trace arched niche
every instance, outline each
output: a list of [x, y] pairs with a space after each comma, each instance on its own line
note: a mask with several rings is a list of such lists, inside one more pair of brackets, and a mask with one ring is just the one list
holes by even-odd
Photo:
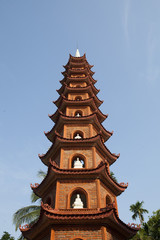
[[74, 238], [76, 237], [72, 238], [71, 240], [84, 240], [86, 239], [79, 237]]
[[108, 194], [106, 197], [106, 206], [110, 206], [108, 205], [112, 204], [112, 200], [110, 196]]
[[81, 238], [73, 238], [75, 239], [71, 239], [74, 240], [85, 240]]
[[73, 134], [73, 139], [79, 140], [84, 138], [84, 135], [82, 131], [77, 130], [77, 132], [76, 130]]
[[80, 96], [76, 96], [75, 99], [77, 101], [81, 101], [82, 99], [82, 97]]
[[81, 200], [83, 204], [83, 208], [89, 208], [89, 204], [88, 193], [82, 188], [76, 188], [72, 190], [68, 195], [68, 199], [67, 208], [74, 208], [73, 205], [74, 204], [77, 197], [77, 195], [79, 195]]
[[71, 165], [70, 163], [71, 168], [77, 168], [79, 167], [76, 167], [76, 166], [77, 158], [79, 162], [80, 161], [82, 165], [83, 166], [79, 168], [84, 168], [86, 167], [86, 158], [81, 154], [75, 154], [71, 159]]
[[77, 110], [74, 114], [75, 117], [82, 117], [83, 115], [83, 114], [81, 110]]

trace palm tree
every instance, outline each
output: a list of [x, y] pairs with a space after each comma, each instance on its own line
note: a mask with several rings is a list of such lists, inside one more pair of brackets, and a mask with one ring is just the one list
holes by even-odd
[[137, 201], [136, 203], [131, 205], [130, 207], [130, 211], [133, 212], [132, 219], [134, 220], [138, 217], [139, 217], [140, 223], [143, 224], [144, 220], [143, 214], [145, 213], [149, 213], [147, 212], [149, 211], [143, 208], [143, 202], [144, 204], [143, 200], [142, 202]]
[[[30, 205], [26, 207], [24, 207], [16, 211], [13, 216], [13, 224], [15, 225], [15, 229], [17, 232], [18, 227], [23, 224], [25, 223], [30, 225], [34, 224], [38, 220], [40, 213], [40, 203], [41, 199], [32, 192], [31, 197], [31, 202], [33, 203], [38, 202], [38, 205]], [[43, 178], [46, 176], [46, 173], [40, 170], [37, 175], [38, 177]], [[24, 239], [23, 236], [20, 236], [19, 240], [22, 239]]]

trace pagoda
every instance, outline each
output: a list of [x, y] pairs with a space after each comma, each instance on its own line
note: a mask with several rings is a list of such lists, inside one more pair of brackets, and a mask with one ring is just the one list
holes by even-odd
[[78, 48], [75, 56], [70, 55], [68, 63], [64, 66], [65, 70], [63, 73], [64, 78], [60, 82], [62, 86], [57, 92], [61, 95], [54, 103], [58, 109], [54, 114], [49, 116], [55, 124], [53, 128], [44, 135], [51, 141], [51, 146], [45, 154], [39, 156], [41, 160], [48, 168], [47, 174], [41, 184], [37, 184], [31, 185], [33, 192], [42, 199], [39, 220], [32, 226], [26, 225], [20, 228], [23, 235], [27, 240], [123, 240], [127, 240], [134, 236], [138, 230], [136, 226], [126, 225], [119, 217], [117, 203], [117, 197], [127, 188], [128, 184], [118, 183], [111, 177], [110, 170], [110, 166], [118, 159], [119, 155], [111, 153], [104, 143], [112, 136], [113, 132], [108, 131], [103, 127], [102, 122], [108, 117], [100, 111], [99, 107], [103, 102], [97, 98], [98, 89], [94, 86], [96, 82], [92, 77], [94, 73], [90, 68], [94, 67], [87, 62], [86, 55], [80, 56]]

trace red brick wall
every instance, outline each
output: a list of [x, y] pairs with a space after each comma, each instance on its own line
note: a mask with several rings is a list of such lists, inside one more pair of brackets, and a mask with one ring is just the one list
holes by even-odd
[[83, 106], [85, 107], [79, 106], [80, 107], [76, 106], [78, 107], [66, 107], [68, 108], [67, 112], [68, 110], [68, 114], [66, 115], [71, 116], [75, 116], [75, 112], [78, 110], [82, 111], [83, 114], [81, 115], [86, 116], [90, 114], [91, 114], [91, 110], [88, 111], [88, 106]]
[[66, 125], [66, 138], [70, 139], [73, 138], [73, 134], [77, 131], [82, 131], [83, 133], [84, 138], [89, 138], [90, 136], [90, 131], [89, 133], [90, 128], [89, 130], [89, 125], [85, 124], [74, 124], [70, 125]]
[[101, 229], [96, 229], [97, 228], [93, 229], [87, 229], [89, 230], [85, 229], [81, 229], [65, 230], [67, 229], [61, 230], [56, 230], [55, 233], [55, 239], [53, 240], [69, 240], [73, 239], [71, 240], [78, 238], [78, 239], [93, 240], [103, 240], [102, 235]]
[[93, 136], [97, 135], [99, 133], [93, 126]]
[[76, 82], [72, 82], [68, 85], [70, 85], [70, 87], [76, 87], [76, 85], [80, 85], [82, 87], [86, 87], [87, 86], [86, 82], [80, 82], [74, 83]]
[[97, 150], [96, 151], [96, 166], [100, 165], [99, 164], [102, 160], [102, 158]]
[[115, 233], [111, 231], [110, 231], [108, 228], [106, 232], [107, 234], [107, 240], [124, 240], [124, 237], [121, 236], [117, 233]]
[[48, 188], [48, 194], [44, 196], [46, 197], [42, 198], [43, 203], [48, 203], [45, 201], [47, 201], [49, 197], [51, 200], [51, 205], [54, 209], [55, 205], [55, 201], [56, 191], [56, 183], [53, 185], [52, 186], [49, 190]]
[[89, 97], [88, 93], [80, 93], [82, 94], [74, 93], [76, 94], [71, 93], [73, 94], [68, 94], [68, 99], [71, 100], [76, 100], [74, 99], [78, 96], [81, 96], [83, 98], [81, 99], [85, 99], [89, 98]]
[[60, 182], [59, 197], [59, 208], [61, 209], [65, 209], [67, 208], [68, 198], [69, 193], [73, 190], [72, 189], [78, 188], [82, 188], [88, 193], [89, 197], [89, 202], [90, 208], [97, 208], [97, 201], [96, 186], [96, 182], [94, 181], [86, 181], [84, 182], [81, 180], [74, 182], [72, 179], [72, 182]]
[[107, 240], [114, 240], [114, 239], [110, 232], [107, 230]]
[[114, 200], [114, 196], [110, 193], [111, 192], [107, 190], [105, 186], [101, 183], [100, 182], [100, 187], [101, 201], [101, 206], [102, 208], [106, 207], [106, 196], [109, 195], [113, 202]]
[[87, 149], [81, 148], [73, 148], [70, 150], [64, 149], [63, 162], [63, 166], [61, 167], [65, 169], [69, 168], [69, 161], [71, 161], [72, 157], [77, 154], [82, 154], [86, 159], [88, 168], [92, 168], [93, 166], [93, 156], [92, 149], [88, 147]]
[[[93, 158], [93, 154], [92, 149], [91, 147], [84, 148], [83, 146], [83, 148], [79, 147], [78, 148], [72, 147], [72, 149], [68, 150], [70, 149], [64, 149], [63, 162], [62, 168], [66, 169], [69, 168], [69, 162], [72, 157], [77, 154], [81, 154], [86, 158], [87, 164], [87, 168], [94, 168]], [[96, 168], [103, 159], [102, 156], [101, 157], [99, 153], [97, 150], [95, 155]], [[54, 159], [59, 166], [59, 156], [57, 156], [55, 160], [54, 158], [53, 161]]]

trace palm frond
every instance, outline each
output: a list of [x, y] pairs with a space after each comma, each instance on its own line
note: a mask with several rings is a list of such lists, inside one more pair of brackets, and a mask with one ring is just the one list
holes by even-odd
[[149, 211], [143, 208], [143, 203], [145, 202], [141, 201], [142, 202], [137, 201], [136, 203], [131, 205], [130, 207], [130, 211], [133, 212], [132, 219], [133, 219], [135, 220], [138, 216], [142, 225], [143, 222], [144, 220], [143, 214], [145, 213], [149, 213], [147, 212]]
[[136, 219], [138, 215], [139, 214], [135, 213], [132, 215], [132, 219], [135, 220], [136, 220]]
[[[24, 223], [31, 224], [35, 223], [38, 219], [40, 214], [40, 208], [41, 210], [40, 204], [38, 205], [33, 205], [25, 207], [20, 209], [15, 213], [14, 212], [13, 219], [13, 223], [15, 226], [16, 232], [19, 226], [20, 225]], [[41, 199], [33, 193], [31, 195], [31, 199], [32, 203], [39, 201], [40, 203]], [[44, 171], [40, 170], [37, 175], [41, 178], [44, 179], [46, 175], [46, 173]], [[21, 235], [19, 238], [19, 240], [26, 239]]]
[[135, 205], [136, 204], [132, 204], [131, 206], [130, 204], [130, 210], [131, 212], [135, 212], [137, 208]]
[[149, 213], [150, 212], [146, 209], [142, 209], [144, 210], [141, 212], [145, 213]]
[[33, 192], [32, 191], [31, 198], [31, 202], [33, 203], [39, 200], [40, 201], [42, 200]]
[[40, 206], [32, 205], [33, 206], [29, 206], [19, 209], [13, 216], [13, 222], [15, 225], [16, 232], [19, 226], [20, 225], [24, 223], [26, 223], [30, 224], [30, 222], [34, 220], [38, 217], [39, 217], [40, 211]]
[[42, 179], [44, 179], [46, 177], [46, 173], [44, 171], [40, 170], [39, 169], [37, 176], [41, 178]]

